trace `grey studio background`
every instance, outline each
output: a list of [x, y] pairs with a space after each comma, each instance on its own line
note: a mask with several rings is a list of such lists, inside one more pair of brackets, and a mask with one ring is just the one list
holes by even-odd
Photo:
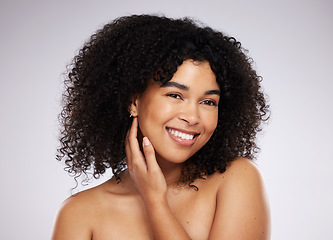
[[[333, 119], [332, 69], [333, 63], [333, 4], [332, 0], [266, 1], [254, 0], [216, 1], [178, 0], [158, 1], [150, 0], [134, 1], [124, 0], [120, 1], [104, 0], [97, 1], [75, 0], [44, 1], [40, 0], [2, 0], [0, 8], [0, 72], [1, 76], [0, 91], [0, 195], [0, 239], [49, 239], [55, 216], [62, 201], [68, 197], [75, 183], [63, 170], [63, 164], [55, 161], [58, 131], [57, 116], [60, 110], [60, 102], [62, 74], [76, 52], [92, 33], [109, 21], [119, 16], [136, 13], [162, 13], [170, 17], [191, 16], [213, 27], [236, 37], [254, 59], [259, 73], [264, 79], [263, 85], [270, 98], [272, 117], [263, 134], [259, 136], [262, 150], [257, 161], [264, 175], [272, 213], [272, 240], [318, 239], [325, 240], [333, 239], [333, 155], [332, 151]], [[105, 178], [91, 183], [89, 188], [111, 177], [109, 172]]]

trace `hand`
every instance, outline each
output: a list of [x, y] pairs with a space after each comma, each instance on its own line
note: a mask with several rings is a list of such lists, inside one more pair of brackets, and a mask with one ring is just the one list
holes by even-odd
[[155, 151], [152, 145], [147, 137], [144, 137], [142, 142], [143, 144], [143, 154], [140, 149], [139, 144], [137, 137], [138, 127], [138, 119], [134, 118], [130, 129], [127, 135], [125, 144], [126, 152], [127, 164], [130, 176], [134, 183], [138, 191], [141, 195], [145, 203], [150, 203], [153, 201], [162, 201], [166, 199], [167, 186], [165, 178], [156, 160]]

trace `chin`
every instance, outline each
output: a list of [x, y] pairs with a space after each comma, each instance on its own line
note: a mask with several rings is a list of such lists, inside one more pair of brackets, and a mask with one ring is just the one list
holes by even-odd
[[171, 162], [169, 163], [181, 164], [187, 161], [193, 154], [192, 155], [186, 154], [181, 154], [177, 151], [178, 152], [171, 153], [165, 154], [167, 155], [161, 154], [163, 155], [157, 154], [156, 155], [156, 156], [159, 162], [164, 161]]

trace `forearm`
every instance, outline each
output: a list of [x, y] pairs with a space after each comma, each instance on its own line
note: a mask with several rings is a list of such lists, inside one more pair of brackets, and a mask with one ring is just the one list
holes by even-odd
[[182, 240], [189, 240], [191, 239], [183, 227], [179, 222], [171, 210], [169, 205], [166, 199], [158, 201], [145, 201], [147, 212], [155, 238], [158, 240], [175, 240], [173, 239]]
[[167, 188], [167, 184], [161, 169], [157, 163], [154, 149], [147, 136], [142, 139], [143, 155], [140, 149], [137, 137], [138, 127], [138, 121], [136, 117], [133, 120], [132, 126], [129, 132], [126, 143], [126, 148], [127, 164], [131, 178], [142, 198], [147, 212], [154, 235], [156, 240], [190, 240], [190, 238], [185, 230], [172, 212], [166, 198]]

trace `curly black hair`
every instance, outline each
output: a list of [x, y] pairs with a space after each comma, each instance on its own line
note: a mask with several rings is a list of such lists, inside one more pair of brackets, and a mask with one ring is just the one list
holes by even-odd
[[246, 51], [236, 39], [188, 18], [180, 19], [171, 19], [163, 16], [145, 15], [133, 15], [119, 18], [106, 25], [91, 36], [90, 40], [86, 42], [69, 67], [64, 83], [66, 88], [63, 97], [63, 109], [59, 117], [62, 125], [60, 139], [61, 145], [58, 150], [57, 159], [65, 161], [67, 171], [76, 177], [91, 172], [96, 179], [110, 167], [116, 178], [126, 167], [126, 157], [124, 143], [126, 134], [133, 119], [129, 117], [129, 107], [133, 96], [144, 92], [147, 86], [148, 81], [152, 79], [164, 83], [170, 80], [177, 69], [185, 60], [190, 59], [197, 61], [208, 61], [220, 87], [221, 93], [218, 109], [218, 123], [215, 131], [211, 138], [199, 151], [186, 161], [179, 183], [191, 185], [196, 178], [204, 178], [212, 174], [216, 171], [224, 172], [228, 164], [234, 159], [238, 157], [254, 158], [258, 148], [255, 141], [256, 134], [261, 130], [260, 124], [268, 119], [269, 111], [265, 96], [260, 85], [261, 78], [252, 67], [253, 63], [252, 59], [246, 55]]

